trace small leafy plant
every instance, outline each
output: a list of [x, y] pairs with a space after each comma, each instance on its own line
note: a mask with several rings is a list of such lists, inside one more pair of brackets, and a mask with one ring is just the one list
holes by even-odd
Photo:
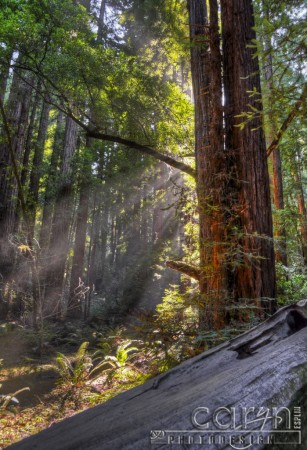
[[56, 364], [55, 368], [60, 375], [60, 384], [68, 384], [79, 387], [94, 380], [103, 369], [104, 365], [102, 360], [95, 365], [96, 361], [99, 359], [96, 352], [91, 356], [88, 351], [89, 342], [83, 342], [80, 346], [74, 357], [70, 359], [62, 353], [58, 353], [56, 359]]
[[67, 384], [73, 387], [81, 388], [83, 386], [92, 384], [98, 378], [105, 374], [109, 384], [115, 375], [119, 377], [129, 377], [137, 372], [142, 373], [131, 360], [136, 356], [139, 349], [131, 345], [132, 341], [128, 340], [118, 345], [115, 355], [105, 354], [112, 349], [106, 344], [102, 345], [103, 349], [95, 351], [91, 356], [88, 351], [89, 342], [83, 342], [73, 358], [69, 358], [62, 353], [58, 353], [56, 359], [56, 364], [55, 368], [60, 375], [60, 384]]
[[106, 366], [109, 365], [109, 367], [105, 369], [108, 374], [108, 381], [110, 382], [116, 374], [119, 376], [126, 376], [133, 375], [134, 372], [143, 373], [136, 366], [132, 361], [139, 353], [139, 349], [137, 347], [131, 346], [132, 342], [131, 340], [127, 340], [122, 343], [117, 347], [115, 355], [108, 355], [104, 357], [103, 362]]

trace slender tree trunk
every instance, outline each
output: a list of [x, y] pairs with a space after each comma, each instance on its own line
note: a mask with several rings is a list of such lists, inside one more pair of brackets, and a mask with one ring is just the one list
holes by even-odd
[[69, 248], [69, 232], [71, 223], [73, 206], [72, 165], [72, 160], [76, 149], [77, 139], [77, 124], [68, 117], [66, 121], [63, 156], [61, 168], [60, 185], [55, 206], [48, 255], [49, 260], [47, 269], [44, 305], [44, 309], [46, 316], [60, 316], [62, 312], [63, 290], [63, 286], [65, 274], [66, 261]]
[[106, 0], [102, 0], [101, 3], [99, 14], [98, 22], [97, 41], [97, 42], [102, 43], [105, 36], [105, 16], [106, 4]]
[[30, 223], [31, 230], [29, 230], [33, 239], [34, 235], [34, 231], [36, 215], [37, 206], [39, 194], [40, 179], [42, 174], [42, 166], [44, 151], [45, 144], [47, 136], [49, 114], [51, 109], [49, 104], [44, 103], [42, 108], [39, 127], [38, 134], [34, 148], [33, 164], [30, 176], [29, 193], [28, 202], [28, 206], [31, 224]]
[[99, 223], [98, 219], [99, 213], [96, 202], [97, 196], [95, 193], [94, 198], [94, 202], [92, 214], [92, 220], [90, 238], [90, 243], [88, 259], [88, 274], [87, 283], [90, 285], [91, 289], [97, 289], [97, 285], [96, 287], [95, 284], [97, 278], [96, 261], [96, 256], [98, 245], [99, 236], [98, 233]]
[[[80, 284], [80, 280], [83, 281], [83, 270], [86, 244], [87, 222], [88, 217], [90, 192], [88, 182], [82, 182], [80, 189], [79, 203], [77, 215], [75, 239], [70, 282], [70, 291], [67, 312], [67, 316], [71, 318], [81, 318], [82, 312], [82, 306], [80, 297], [77, 294], [77, 289]], [[89, 175], [87, 170], [87, 174]]]
[[[11, 60], [12, 56], [12, 52], [8, 48], [7, 53], [7, 66], [3, 65], [3, 66], [0, 71], [0, 99], [1, 103], [4, 103], [4, 100], [7, 89], [7, 84], [9, 77], [10, 72], [9, 67]], [[3, 52], [3, 47], [2, 50]]]
[[[299, 225], [301, 242], [302, 254], [305, 266], [307, 266], [307, 212], [304, 195], [304, 191], [302, 183], [301, 174], [300, 168], [296, 165], [296, 171], [295, 176], [297, 196], [297, 200], [299, 216]], [[299, 155], [299, 159], [301, 159], [301, 155]]]
[[[267, 36], [265, 44], [265, 49], [268, 53], [265, 63], [265, 77], [268, 91], [269, 113], [268, 117], [269, 121], [267, 125], [269, 130], [268, 137], [270, 144], [276, 138], [278, 130], [275, 116], [272, 108], [274, 103], [273, 92], [273, 77], [272, 48], [270, 38]], [[271, 156], [273, 172], [273, 201], [277, 214], [284, 210], [284, 201], [281, 154], [279, 146], [277, 146], [270, 155]], [[282, 218], [278, 217], [275, 221], [274, 231], [275, 237], [277, 240], [277, 247], [275, 253], [276, 261], [281, 263], [285, 266], [287, 266], [287, 257], [286, 230]]]
[[[17, 214], [18, 208], [17, 198], [18, 198], [16, 178], [14, 174], [8, 141], [3, 130], [0, 145], [0, 190], [1, 194], [0, 211], [0, 274], [6, 279], [12, 271], [14, 260], [12, 253], [12, 249], [9, 243], [9, 238], [10, 234], [16, 232], [19, 221]], [[17, 165], [22, 160], [26, 133], [28, 124], [28, 118], [31, 96], [31, 89], [25, 82], [21, 81], [18, 75], [14, 73], [7, 108], [7, 120], [12, 138], [12, 145]]]
[[[80, 186], [79, 206], [78, 207], [76, 228], [74, 248], [70, 281], [70, 288], [68, 304], [67, 316], [71, 318], [81, 318], [82, 314], [82, 308], [81, 299], [77, 292], [79, 285], [82, 280], [85, 252], [86, 241], [87, 223], [89, 208], [90, 193], [89, 182], [91, 175], [91, 167], [85, 160], [84, 167], [85, 172], [81, 175], [83, 179]], [[98, 26], [97, 41], [102, 43], [104, 26], [104, 17], [106, 4], [105, 0], [102, 0], [99, 13]], [[80, 2], [85, 6], [89, 13], [90, 11], [90, 1], [84, 1]], [[99, 165], [99, 171], [103, 172], [103, 163]], [[84, 316], [85, 318], [88, 312], [86, 310], [86, 303], [84, 304], [85, 312]], [[92, 140], [88, 139], [87, 146], [89, 148]]]
[[51, 225], [52, 224], [53, 202], [56, 196], [55, 187], [57, 185], [58, 169], [59, 162], [64, 133], [65, 120], [62, 112], [58, 114], [55, 134], [53, 144], [51, 159], [45, 189], [44, 204], [42, 216], [42, 223], [40, 233], [39, 241], [42, 254], [46, 256], [49, 245]]
[[[16, 267], [15, 270], [19, 283], [23, 285], [21, 292], [16, 294], [20, 299], [21, 311], [24, 303], [24, 294], [27, 290], [28, 280], [31, 279], [32, 283], [32, 299], [33, 325], [37, 326], [37, 318], [41, 319], [41, 287], [39, 281], [39, 250], [34, 243], [34, 236], [36, 212], [38, 199], [40, 177], [42, 170], [42, 162], [45, 143], [47, 133], [50, 105], [44, 104], [42, 109], [38, 133], [34, 146], [34, 154], [27, 199], [26, 202], [26, 210], [27, 216], [23, 223], [23, 228], [28, 246], [31, 248], [29, 255], [30, 264], [22, 268], [22, 272], [19, 274]], [[35, 125], [31, 122], [36, 109], [35, 103], [32, 110], [29, 128], [27, 137], [31, 141], [31, 136]], [[29, 157], [31, 146], [31, 142], [28, 142], [25, 150]], [[21, 175], [21, 184], [24, 186], [22, 178], [27, 173], [24, 166]], [[36, 95], [35, 102], [39, 101]]]
[[29, 162], [32, 148], [33, 140], [33, 134], [36, 127], [36, 119], [37, 111], [40, 105], [40, 96], [38, 91], [37, 91], [32, 103], [31, 111], [25, 144], [22, 167], [21, 176], [21, 182], [24, 187], [26, 185], [29, 172]]

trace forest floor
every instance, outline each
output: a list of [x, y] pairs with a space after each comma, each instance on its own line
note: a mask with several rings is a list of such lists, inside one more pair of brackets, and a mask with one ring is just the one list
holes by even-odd
[[[93, 406], [106, 401], [120, 393], [143, 383], [147, 380], [167, 370], [185, 360], [234, 336], [245, 330], [238, 329], [227, 331], [215, 335], [209, 332], [209, 337], [195, 335], [191, 332], [189, 336], [184, 338], [183, 333], [178, 333], [176, 321], [174, 329], [165, 329], [149, 317], [143, 322], [136, 319], [127, 321], [129, 326], [109, 325], [97, 318], [86, 322], [47, 322], [39, 332], [12, 322], [0, 324], [0, 450], [55, 423]], [[17, 397], [18, 403], [5, 405], [5, 396]]]
[[[62, 352], [70, 361], [76, 356], [80, 343], [87, 340], [79, 336], [74, 346], [63, 342], [53, 345], [47, 345], [43, 348], [43, 352], [38, 352], [37, 343], [37, 337], [33, 331], [16, 326], [7, 329], [5, 324], [0, 325], [0, 449], [3, 449], [11, 444], [40, 431], [59, 421], [71, 416], [85, 409], [107, 400], [121, 392], [142, 383], [156, 373], [133, 373], [129, 376], [120, 377], [116, 374], [111, 384], [106, 382], [106, 376], [97, 379], [95, 383], [89, 382], [74, 382], [69, 380], [64, 383], [56, 368], [56, 357], [58, 352]], [[8, 395], [15, 397], [19, 402], [3, 409], [4, 396]], [[28, 390], [18, 393], [22, 388], [30, 388]]]
[[[170, 368], [164, 359], [160, 360], [156, 353], [145, 353], [139, 344], [134, 338], [132, 325], [127, 328], [108, 328], [106, 341], [110, 344], [107, 349], [107, 357], [117, 359], [117, 367], [113, 373], [108, 371], [102, 372], [101, 377], [93, 381], [88, 378], [81, 380], [65, 379], [59, 372], [56, 360], [59, 352], [63, 353], [68, 361], [75, 362], [82, 343], [89, 341], [90, 345], [88, 355], [93, 355], [99, 343], [105, 343], [105, 329], [97, 330], [80, 323], [53, 324], [45, 329], [43, 337], [39, 337], [34, 330], [21, 327], [16, 324], [0, 324], [0, 450], [31, 435], [39, 432], [58, 422], [74, 415], [86, 409], [106, 401], [122, 392], [144, 383], [148, 379]], [[6, 396], [11, 396], [18, 399], [18, 403], [3, 409], [3, 402]], [[130, 356], [135, 351], [136, 358], [131, 361]], [[30, 389], [18, 393], [23, 388]], [[87, 367], [81, 368], [85, 372]]]
[[0, 360], [4, 360], [3, 361], [0, 373], [1, 395], [6, 395], [11, 394], [25, 387], [29, 387], [29, 391], [25, 391], [19, 394], [18, 401], [25, 407], [30, 407], [42, 402], [42, 396], [49, 393], [55, 387], [56, 377], [56, 372], [49, 367], [52, 362], [52, 356], [50, 355], [43, 358], [33, 358], [27, 341], [23, 332], [17, 329], [9, 331], [0, 337]]

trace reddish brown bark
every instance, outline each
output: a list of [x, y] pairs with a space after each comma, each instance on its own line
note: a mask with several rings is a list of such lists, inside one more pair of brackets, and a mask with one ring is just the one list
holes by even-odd
[[[255, 88], [260, 93], [259, 64], [251, 49], [246, 47], [255, 37], [252, 6], [250, 0], [240, 0], [236, 2], [221, 1], [221, 10], [223, 35], [223, 60], [221, 65], [220, 42], [218, 20], [218, 4], [216, 0], [209, 1], [209, 14], [205, 2], [189, 0], [192, 74], [195, 106], [197, 189], [199, 210], [200, 232], [200, 290], [203, 297], [204, 316], [201, 320], [201, 326], [211, 326], [218, 328], [224, 325], [227, 302], [232, 298], [236, 300], [243, 298], [251, 299], [268, 312], [272, 312], [274, 308], [275, 290], [275, 280], [274, 257], [268, 171], [264, 136], [259, 118], [247, 124], [242, 131], [237, 126], [240, 120], [235, 117], [248, 109], [248, 104], [260, 107], [247, 93]], [[225, 115], [223, 117], [222, 99], [222, 72], [224, 81]]]
[[[239, 0], [231, 2], [225, 0], [221, 0], [222, 29], [225, 105], [226, 147], [234, 156], [235, 172], [238, 176], [237, 193], [239, 204], [236, 212], [243, 236], [239, 239], [238, 243], [241, 247], [241, 253], [232, 263], [236, 263], [232, 268], [234, 272], [233, 287], [234, 297], [253, 299], [260, 302], [263, 309], [269, 313], [273, 312], [275, 308], [275, 276], [271, 205], [265, 141], [261, 118], [261, 105], [256, 96], [251, 97], [248, 92], [256, 89], [260, 96], [261, 91], [260, 86], [259, 65], [253, 49], [247, 46], [255, 37], [253, 11], [251, 0]], [[260, 110], [260, 114], [246, 124], [242, 130], [238, 126], [242, 119], [236, 116], [249, 110], [249, 105]]]
[[200, 313], [200, 326], [219, 328], [224, 325], [225, 315], [225, 302], [227, 286], [227, 279], [225, 269], [225, 207], [224, 203], [226, 176], [225, 154], [224, 154], [221, 61], [218, 15], [218, 5], [216, 0], [210, 0], [209, 5], [209, 14], [206, 7], [206, 2], [199, 2], [193, 0], [189, 1], [191, 47], [192, 73], [195, 107], [196, 151], [197, 183], [200, 230], [200, 289], [203, 299], [203, 309]]

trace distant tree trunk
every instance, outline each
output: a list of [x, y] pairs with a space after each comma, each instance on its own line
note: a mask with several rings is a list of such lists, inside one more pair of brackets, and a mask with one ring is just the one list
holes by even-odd
[[[277, 129], [276, 118], [272, 109], [274, 100], [273, 97], [273, 78], [272, 47], [269, 38], [267, 38], [265, 44], [265, 50], [269, 52], [266, 58], [265, 65], [265, 76], [268, 90], [269, 114], [269, 124], [268, 122], [269, 131], [268, 136], [270, 144], [277, 137]], [[273, 169], [273, 197], [274, 205], [277, 211], [277, 213], [284, 210], [284, 197], [283, 188], [282, 167], [282, 163], [279, 146], [277, 146], [271, 154], [272, 165]], [[277, 248], [275, 252], [276, 261], [281, 263], [285, 266], [287, 266], [287, 255], [286, 234], [286, 230], [282, 220], [279, 216], [275, 222], [274, 233], [277, 240]]]
[[38, 131], [38, 135], [34, 147], [34, 152], [32, 168], [30, 176], [28, 203], [29, 214], [31, 223], [29, 224], [31, 229], [29, 232], [33, 240], [38, 197], [39, 193], [40, 180], [42, 173], [42, 166], [44, 151], [45, 144], [47, 136], [49, 114], [51, 109], [50, 105], [44, 102], [41, 113], [40, 122]]
[[105, 36], [105, 16], [106, 4], [106, 0], [102, 0], [101, 3], [99, 14], [98, 25], [97, 38], [97, 42], [102, 43]]
[[91, 216], [91, 222], [90, 239], [88, 259], [88, 269], [87, 282], [90, 286], [91, 290], [94, 289], [95, 282], [97, 278], [96, 261], [96, 255], [98, 246], [99, 234], [98, 230], [99, 228], [99, 210], [97, 206], [97, 192], [95, 192], [94, 195], [92, 211]]
[[[277, 211], [284, 211], [284, 196], [283, 192], [282, 169], [282, 163], [280, 151], [279, 147], [274, 149], [271, 155], [272, 162], [273, 168], [273, 197], [274, 205]], [[281, 263], [285, 266], [288, 266], [287, 257], [286, 230], [285, 225], [282, 223], [283, 219], [278, 219], [275, 223], [275, 237], [278, 241], [278, 247], [276, 251], [276, 261]], [[274, 135], [276, 131], [276, 127], [274, 127]], [[271, 137], [273, 136], [272, 132]]]
[[[70, 282], [70, 287], [67, 312], [67, 316], [71, 318], [81, 318], [82, 314], [82, 307], [81, 300], [78, 296], [77, 291], [80, 281], [83, 281], [83, 271], [85, 259], [87, 224], [89, 210], [90, 192], [89, 180], [91, 177], [91, 166], [85, 159], [84, 168], [84, 173], [81, 174], [82, 180], [80, 187], [79, 204], [78, 206], [74, 247], [74, 253], [72, 263]], [[104, 19], [106, 3], [105, 0], [102, 0], [100, 7], [98, 22], [97, 41], [102, 43], [104, 27]], [[90, 12], [91, 2], [88, 0], [80, 2], [86, 7], [88, 12]], [[102, 157], [99, 166], [99, 174], [102, 175], [103, 169], [103, 159]], [[89, 312], [89, 304], [85, 303], [84, 306], [85, 310], [84, 318]], [[87, 139], [86, 148], [90, 148], [91, 144], [91, 140]], [[92, 280], [90, 290], [91, 290], [95, 280]], [[95, 257], [96, 252], [94, 248], [93, 255]], [[92, 110], [89, 115], [92, 115]], [[92, 226], [92, 231], [95, 229]], [[91, 277], [89, 276], [88, 282]]]
[[[12, 57], [12, 53], [11, 50], [7, 49], [7, 66], [3, 65], [1, 68], [0, 73], [0, 99], [1, 103], [4, 103], [4, 99], [6, 92], [7, 88], [7, 84], [9, 77], [10, 70], [9, 69], [9, 65]], [[3, 47], [2, 50], [3, 52]]]
[[67, 317], [72, 318], [81, 318], [82, 314], [82, 307], [81, 300], [78, 296], [76, 291], [79, 285], [79, 280], [84, 281], [83, 274], [85, 251], [87, 230], [87, 223], [89, 208], [89, 204], [90, 192], [88, 178], [89, 180], [90, 174], [88, 170], [87, 172], [81, 176], [87, 175], [88, 179], [82, 182], [80, 188], [79, 202], [77, 214], [74, 247], [74, 253], [72, 263], [70, 282], [70, 288], [67, 312]]
[[165, 229], [167, 225], [164, 217], [165, 213], [163, 210], [165, 206], [163, 193], [166, 186], [167, 181], [169, 177], [169, 173], [168, 169], [164, 163], [159, 163], [156, 168], [156, 172], [154, 186], [154, 205], [152, 223], [152, 243], [153, 251], [155, 247], [161, 246], [165, 236]]
[[[302, 254], [305, 266], [307, 266], [307, 212], [304, 195], [304, 191], [302, 183], [301, 174], [301, 170], [296, 163], [295, 173], [295, 177], [297, 196], [297, 200], [299, 216], [299, 225], [301, 242]], [[301, 158], [301, 155], [298, 156]]]
[[33, 139], [33, 134], [36, 127], [36, 121], [37, 111], [40, 106], [40, 95], [37, 90], [31, 106], [31, 110], [29, 122], [25, 144], [22, 167], [21, 176], [21, 183], [24, 187], [26, 185], [29, 172], [29, 162], [32, 149]]
[[56, 129], [53, 142], [52, 153], [45, 188], [44, 203], [42, 217], [42, 222], [39, 240], [41, 250], [44, 258], [46, 255], [49, 245], [51, 225], [52, 224], [53, 202], [56, 195], [55, 185], [57, 185], [59, 161], [63, 143], [65, 121], [63, 112], [59, 112], [57, 119]]
[[[33, 323], [36, 327], [38, 318], [41, 319], [41, 287], [39, 281], [39, 269], [38, 265], [39, 255], [38, 249], [34, 243], [34, 236], [36, 212], [39, 192], [39, 183], [42, 170], [42, 163], [44, 148], [47, 133], [50, 105], [44, 104], [42, 109], [38, 132], [35, 143], [33, 143], [34, 149], [34, 153], [29, 185], [28, 194], [26, 201], [26, 218], [24, 217], [22, 228], [26, 237], [27, 245], [31, 248], [32, 253], [28, 255], [29, 263], [26, 267], [22, 267], [20, 272], [18, 272], [18, 267], [15, 267], [15, 273], [20, 285], [22, 285], [22, 289], [17, 294], [15, 303], [19, 302], [19, 310], [22, 311], [24, 307], [24, 294], [28, 288], [30, 278], [32, 282], [32, 289], [31, 293], [32, 301]], [[27, 139], [31, 142], [27, 142], [24, 154], [28, 153], [27, 159], [30, 155], [32, 135], [34, 128], [34, 118], [37, 105], [34, 104], [32, 109], [30, 122]], [[21, 184], [26, 181], [26, 175], [29, 161], [27, 161], [27, 166], [23, 167], [21, 175]], [[39, 101], [36, 95], [35, 101]], [[25, 178], [22, 180], [23, 175]]]
[[73, 205], [72, 160], [76, 149], [77, 139], [77, 124], [71, 119], [67, 117], [66, 122], [64, 141], [63, 157], [61, 166], [60, 185], [55, 204], [48, 255], [48, 262], [46, 278], [46, 283], [44, 303], [44, 315], [59, 317], [61, 314], [62, 300], [66, 261], [69, 248], [69, 234], [72, 216]]
[[[5, 278], [11, 273], [13, 266], [14, 259], [12, 255], [12, 250], [9, 243], [9, 238], [10, 234], [16, 232], [19, 221], [17, 215], [18, 206], [17, 197], [18, 199], [16, 180], [12, 168], [12, 163], [6, 135], [3, 130], [0, 145], [0, 190], [1, 194], [0, 213], [0, 274]], [[17, 163], [22, 160], [26, 133], [28, 124], [28, 118], [31, 96], [31, 89], [28, 84], [22, 81], [16, 73], [14, 73], [10, 93], [6, 108], [8, 124], [12, 138], [12, 144], [15, 157]]]

